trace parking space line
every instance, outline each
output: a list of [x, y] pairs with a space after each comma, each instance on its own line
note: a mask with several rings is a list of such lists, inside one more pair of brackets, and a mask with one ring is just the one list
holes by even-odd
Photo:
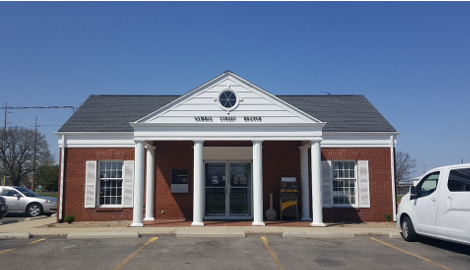
[[373, 240], [380, 243], [395, 249], [420, 259], [430, 263], [441, 268], [448, 270], [453, 270], [450, 268], [445, 266], [431, 260], [420, 256], [418, 255], [407, 251], [399, 248], [387, 243], [374, 238], [370, 238]]
[[274, 250], [270, 247], [269, 243], [266, 237], [262, 236], [261, 238], [271, 255], [273, 259], [279, 270], [285, 270], [284, 266], [283, 266]]
[[11, 248], [13, 249], [9, 249], [1, 251], [0, 250], [0, 254], [6, 253], [15, 249], [16, 248]]
[[27, 243], [28, 245], [33, 244], [44, 240], [47, 238], [43, 238], [29, 243]]
[[[1, 251], [0, 250], [0, 254], [6, 253], [12, 251], [16, 249], [17, 248], [11, 248], [13, 249], [9, 249]], [[26, 245], [33, 244], [44, 240], [47, 238], [43, 238], [26, 244]]]
[[136, 251], [129, 256], [119, 264], [115, 267], [114, 266], [113, 270], [118, 270], [120, 269], [127, 263], [136, 255], [140, 252], [146, 247], [153, 242], [159, 238], [157, 237], [153, 237], [149, 240], [141, 247]]

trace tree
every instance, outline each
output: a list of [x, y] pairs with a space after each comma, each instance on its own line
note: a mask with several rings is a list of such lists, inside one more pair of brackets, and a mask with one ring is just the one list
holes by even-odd
[[415, 169], [416, 167], [416, 160], [411, 158], [409, 154], [399, 151], [396, 155], [396, 181], [397, 183], [402, 182], [411, 181], [411, 174], [417, 171]]
[[35, 176], [36, 179], [35, 182], [43, 187], [43, 191], [56, 191], [58, 190], [59, 170], [59, 165], [55, 164], [57, 165], [43, 165], [37, 168]]
[[27, 184], [28, 177], [31, 175], [34, 169], [34, 163], [36, 163], [36, 167], [43, 165], [52, 165], [54, 161], [53, 155], [49, 152], [49, 147], [44, 135], [31, 129], [29, 129], [22, 127], [15, 127], [13, 128], [9, 128], [5, 131], [1, 131], [0, 141], [5, 144], [3, 148], [3, 144], [0, 151], [0, 158], [5, 167], [5, 175], [9, 176], [11, 185], [17, 186], [22, 183]]

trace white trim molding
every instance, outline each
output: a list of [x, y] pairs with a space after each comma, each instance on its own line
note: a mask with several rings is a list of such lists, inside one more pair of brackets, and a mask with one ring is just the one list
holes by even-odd
[[134, 136], [134, 132], [56, 132], [55, 134], [60, 137], [58, 143], [61, 148], [63, 143], [62, 135], [67, 136], [67, 140], [65, 142], [65, 147], [68, 148], [135, 148]]
[[396, 139], [392, 142], [389, 137], [391, 136], [395, 137], [401, 133], [395, 132], [330, 132], [323, 132], [322, 148], [376, 148], [389, 147], [393, 144], [397, 145], [396, 144]]

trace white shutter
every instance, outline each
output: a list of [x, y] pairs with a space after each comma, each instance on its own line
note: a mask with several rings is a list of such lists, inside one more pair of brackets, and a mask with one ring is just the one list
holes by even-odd
[[86, 161], [86, 172], [85, 193], [85, 208], [95, 208], [96, 204], [96, 196], [97, 174], [97, 161]]
[[132, 208], [133, 206], [133, 200], [134, 178], [134, 161], [124, 161], [124, 171], [123, 175], [124, 175], [122, 188], [123, 192], [123, 203], [122, 203], [124, 208]]
[[359, 207], [362, 208], [370, 208], [370, 201], [369, 182], [369, 178], [368, 161], [366, 160], [364, 161], [358, 161], [358, 179], [359, 201]]
[[322, 161], [322, 189], [323, 201], [322, 203], [323, 207], [333, 207], [332, 188], [331, 166], [330, 161]]

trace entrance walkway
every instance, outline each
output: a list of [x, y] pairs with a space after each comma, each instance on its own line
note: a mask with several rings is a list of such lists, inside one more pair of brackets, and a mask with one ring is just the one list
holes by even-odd
[[[144, 227], [170, 227], [176, 226], [180, 227], [191, 226], [192, 221], [180, 220], [156, 220], [154, 221], [144, 221]], [[264, 221], [266, 226], [272, 226], [293, 227], [310, 227], [311, 221]], [[253, 221], [204, 221], [204, 226], [252, 226]]]

